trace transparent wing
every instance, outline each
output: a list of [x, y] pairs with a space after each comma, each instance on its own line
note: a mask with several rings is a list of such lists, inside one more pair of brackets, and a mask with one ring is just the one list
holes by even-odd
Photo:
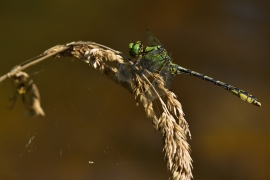
[[141, 90], [141, 91], [148, 100], [152, 101], [160, 97], [164, 96], [164, 88], [169, 88], [172, 80], [173, 76], [170, 72], [169, 63], [170, 65], [170, 58], [160, 42], [149, 30], [146, 30], [146, 34], [149, 46], [160, 46], [156, 49], [158, 50], [153, 50], [145, 53], [139, 58], [137, 63], [136, 64], [136, 65], [138, 69], [138, 75], [144, 80], [145, 84], [145, 89]]
[[146, 32], [147, 42], [149, 46], [156, 45], [158, 45], [163, 46], [159, 40], [147, 29]]
[[155, 79], [155, 75], [154, 77], [153, 74], [156, 74], [163, 79], [165, 87], [169, 88], [172, 80], [173, 79], [173, 75], [170, 72], [170, 68], [169, 63], [170, 65], [170, 60], [166, 53], [167, 53], [165, 49], [161, 48], [161, 49], [149, 52], [143, 56], [140, 60], [138, 64], [143, 71], [146, 77], [153, 76], [151, 77]]
[[[147, 42], [149, 46], [155, 45], [159, 45], [163, 47], [164, 47], [158, 39], [154, 36], [152, 32], [147, 29], [146, 32]], [[172, 57], [172, 53], [170, 52], [169, 56]]]

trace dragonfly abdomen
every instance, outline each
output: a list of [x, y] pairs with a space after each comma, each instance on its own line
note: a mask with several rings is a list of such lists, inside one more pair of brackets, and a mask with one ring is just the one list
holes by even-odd
[[197, 72], [184, 68], [175, 64], [171, 63], [171, 69], [170, 67], [171, 74], [179, 74], [183, 73], [188, 74], [192, 76], [194, 76], [210, 82], [214, 84], [224, 88], [225, 89], [238, 96], [242, 100], [260, 107], [261, 105], [261, 104], [258, 99], [257, 99], [252, 95], [244, 91], [233, 86], [229, 85], [225, 83], [214, 79], [208, 76], [206, 76]]

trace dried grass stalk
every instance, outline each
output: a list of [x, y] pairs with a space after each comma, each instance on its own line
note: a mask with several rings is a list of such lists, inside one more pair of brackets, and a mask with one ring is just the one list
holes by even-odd
[[[138, 65], [134, 65], [133, 61], [127, 58], [120, 52], [99, 44], [92, 42], [73, 42], [62, 46], [58, 45], [46, 51], [42, 55], [38, 56], [42, 58], [51, 56], [60, 57], [69, 56], [79, 58], [90, 65], [115, 82], [121, 85], [135, 95], [135, 99], [144, 107], [147, 116], [152, 122], [155, 129], [160, 131], [164, 142], [164, 146], [163, 150], [165, 154], [165, 159], [167, 162], [167, 167], [171, 174], [171, 179], [176, 180], [190, 180], [192, 177], [192, 160], [190, 156], [190, 148], [187, 140], [187, 136], [191, 137], [188, 124], [184, 118], [184, 114], [180, 102], [176, 99], [176, 95], [166, 88], [166, 82], [160, 74], [154, 73], [141, 69]], [[106, 61], [115, 62], [115, 66], [113, 67], [107, 65]], [[0, 82], [6, 77], [0, 77]], [[15, 73], [10, 71], [9, 75]]]
[[[92, 65], [95, 69], [99, 69], [105, 75], [116, 82], [121, 84], [135, 95], [136, 100], [142, 104], [145, 109], [147, 117], [151, 119], [156, 130], [161, 132], [164, 143], [163, 151], [164, 151], [168, 169], [172, 174], [171, 180], [188, 180], [192, 178], [192, 160], [190, 156], [190, 148], [187, 139], [187, 135], [190, 135], [189, 127], [187, 122], [184, 118], [184, 114], [180, 102], [176, 99], [176, 95], [165, 87], [165, 83], [163, 77], [156, 73], [152, 73], [148, 71], [144, 73], [139, 70], [131, 61], [125, 61], [122, 56], [114, 51], [91, 45], [76, 45], [71, 52], [72, 55]], [[106, 65], [105, 61], [115, 61], [117, 67], [110, 67]], [[155, 110], [153, 103], [159, 103], [161, 108]], [[153, 79], [152, 81], [148, 79]]]

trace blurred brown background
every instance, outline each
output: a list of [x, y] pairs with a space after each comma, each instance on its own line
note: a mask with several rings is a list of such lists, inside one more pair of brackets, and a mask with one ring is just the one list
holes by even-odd
[[[149, 28], [159, 39], [172, 55], [174, 62], [182, 66], [205, 74], [252, 93], [263, 103], [261, 108], [246, 103], [221, 88], [186, 74], [176, 77], [171, 87], [182, 104], [192, 133], [191, 145], [195, 179], [206, 180], [265, 180], [270, 179], [270, 133], [269, 106], [270, 30], [270, 2], [265, 0], [177, 1], [130, 1], [126, 0], [108, 1], [75, 0], [35, 1], [11, 1], [3, 0], [0, 6], [0, 75], [6, 73], [14, 66], [41, 53], [52, 46], [80, 40], [98, 42], [127, 54], [129, 41], [145, 40], [145, 29]], [[26, 70], [30, 74], [40, 89], [42, 105], [47, 117], [29, 118], [24, 117], [25, 108], [19, 100], [12, 111], [5, 108], [11, 104], [7, 98], [13, 94], [10, 79], [0, 84], [0, 179], [55, 180], [87, 180], [91, 179], [130, 180], [145, 179], [165, 180], [169, 177], [163, 157], [160, 133], [154, 131], [151, 123], [146, 117], [142, 106], [136, 107], [134, 97], [121, 87], [112, 82], [88, 65], [73, 58], [50, 59]]]

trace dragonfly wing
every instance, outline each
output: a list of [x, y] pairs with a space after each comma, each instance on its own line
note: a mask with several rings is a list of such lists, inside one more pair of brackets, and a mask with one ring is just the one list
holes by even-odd
[[158, 45], [163, 46], [157, 38], [147, 29], [146, 32], [147, 41], [148, 45], [153, 46], [151, 45], [156, 45], [157, 46]]
[[[170, 86], [170, 84], [174, 75], [173, 76], [170, 72], [170, 66], [169, 61], [164, 60], [164, 55], [162, 55], [158, 50], [156, 51], [152, 51], [146, 54], [140, 59], [139, 64], [141, 67], [141, 69], [144, 69], [148, 71], [146, 72], [150, 72], [151, 76], [155, 79], [155, 76], [152, 75], [155, 74], [163, 79], [165, 87], [169, 88]], [[149, 77], [149, 73], [145, 73], [146, 77]]]
[[153, 50], [146, 53], [141, 57], [140, 57], [138, 62], [137, 65], [140, 70], [139, 74], [141, 74], [142, 79], [147, 78], [148, 83], [147, 88], [144, 89], [144, 95], [148, 100], [152, 101], [164, 95], [164, 87], [169, 89], [173, 76], [170, 72], [169, 66], [170, 62], [170, 58], [167, 54], [167, 52], [163, 47], [159, 40], [148, 30], [146, 30], [146, 34], [148, 42], [148, 45], [153, 46], [162, 46], [157, 48], [157, 50]]

